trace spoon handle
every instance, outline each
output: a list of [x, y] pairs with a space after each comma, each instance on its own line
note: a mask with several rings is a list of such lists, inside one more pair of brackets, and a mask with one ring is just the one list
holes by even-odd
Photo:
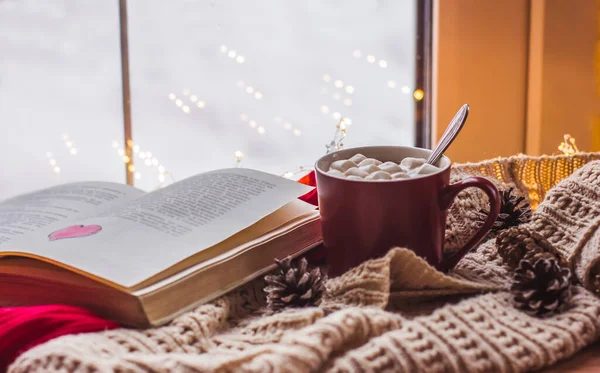
[[469, 104], [464, 104], [458, 111], [453, 118], [426, 162], [430, 164], [435, 165], [461, 130], [468, 116], [469, 110]]

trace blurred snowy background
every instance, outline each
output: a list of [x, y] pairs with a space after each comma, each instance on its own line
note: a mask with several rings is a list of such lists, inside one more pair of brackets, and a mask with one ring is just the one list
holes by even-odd
[[[282, 174], [314, 163], [334, 136], [336, 124], [344, 117], [348, 125], [345, 147], [373, 144], [413, 145], [414, 108], [415, 0], [310, 0], [306, 1], [276, 0], [235, 1], [231, 0], [128, 0], [135, 178], [135, 185], [147, 191], [172, 180], [170, 174], [177, 180], [208, 170], [235, 166], [235, 152], [244, 153], [241, 166]], [[83, 180], [124, 181], [123, 140], [118, 0], [0, 0], [0, 154], [1, 160], [0, 199], [59, 183]]]

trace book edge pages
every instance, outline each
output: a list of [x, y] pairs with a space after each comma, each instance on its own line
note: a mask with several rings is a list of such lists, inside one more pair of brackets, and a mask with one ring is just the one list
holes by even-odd
[[301, 219], [297, 220], [294, 224], [282, 226], [255, 239], [217, 256], [188, 268], [160, 281], [138, 290], [132, 292], [134, 296], [142, 297], [179, 281], [192, 274], [202, 270], [218, 265], [223, 262], [231, 260], [245, 252], [262, 245], [274, 239], [282, 236], [289, 232], [311, 223], [320, 219], [319, 211], [315, 212]]

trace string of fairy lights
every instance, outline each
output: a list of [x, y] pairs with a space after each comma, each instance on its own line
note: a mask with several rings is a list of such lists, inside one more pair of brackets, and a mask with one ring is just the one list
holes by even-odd
[[346, 122], [343, 117], [336, 125], [334, 136], [330, 143], [326, 145], [326, 154], [335, 151], [342, 149], [344, 145], [344, 141], [347, 135], [346, 128]]
[[[335, 122], [335, 132], [332, 140], [325, 145], [326, 153], [342, 149], [347, 135], [347, 127], [352, 125], [352, 119], [346, 114], [355, 104], [356, 89], [354, 85], [337, 76], [325, 72], [321, 77], [321, 96], [328, 101], [319, 106], [318, 110], [325, 116], [330, 116]], [[125, 152], [126, 145], [114, 140], [112, 146], [117, 154], [125, 164], [136, 180], [148, 177], [156, 177], [158, 182], [157, 188], [175, 180], [171, 172], [167, 170], [151, 151], [141, 148], [139, 144], [129, 144], [132, 150], [131, 156], [136, 159], [135, 163]], [[206, 101], [190, 88], [184, 88], [178, 93], [170, 92], [167, 96], [174, 106], [183, 113], [188, 115], [206, 108]], [[241, 122], [246, 124], [259, 135], [263, 136], [267, 134], [268, 126], [263, 122], [243, 111], [239, 116]], [[363, 53], [360, 49], [355, 49], [352, 53], [353, 57], [359, 60], [364, 60], [368, 65], [384, 70], [388, 68], [388, 62], [383, 59], [378, 59], [372, 54]], [[301, 136], [303, 131], [295, 121], [287, 119], [283, 116], [275, 116], [272, 121], [295, 137]], [[247, 80], [236, 80], [236, 87], [257, 101], [264, 100], [265, 94]], [[237, 50], [223, 44], [217, 47], [222, 56], [236, 64], [241, 65], [246, 62], [246, 57]], [[79, 150], [68, 134], [63, 134], [64, 145], [70, 154], [74, 156], [78, 154]], [[283, 173], [283, 177], [292, 178], [301, 173], [309, 171], [313, 166], [304, 165]], [[46, 157], [54, 173], [61, 173], [61, 168], [53, 152], [47, 152]], [[399, 86], [395, 80], [387, 79], [386, 84], [389, 89], [395, 89], [399, 87], [401, 92], [408, 95], [411, 91], [409, 85], [403, 85]], [[233, 155], [234, 167], [241, 167], [246, 155], [242, 150], [236, 150]], [[422, 90], [417, 89], [411, 93], [417, 102], [425, 96]], [[153, 171], [149, 174], [157, 176], [146, 176], [149, 171]]]
[[[64, 133], [62, 136], [62, 140], [68, 152], [72, 157], [78, 154], [78, 150], [75, 146], [74, 141], [70, 137], [68, 133]], [[57, 157], [55, 155], [52, 151], [47, 151], [45, 154], [52, 171], [57, 174], [61, 173], [61, 168], [58, 163]]]
[[248, 115], [244, 113], [240, 114], [240, 116], [241, 122], [248, 122], [248, 125], [252, 128], [257, 130], [258, 134], [263, 135], [265, 134], [266, 130], [264, 126], [258, 124], [256, 120], [252, 119], [249, 119]]
[[245, 57], [235, 50], [230, 48], [225, 45], [221, 45], [219, 48], [220, 52], [222, 53], [231, 59], [240, 64], [243, 64], [245, 61]]
[[189, 88], [184, 88], [182, 92], [183, 96], [182, 98], [178, 98], [176, 94], [172, 92], [168, 94], [169, 100], [173, 101], [175, 105], [182, 110], [185, 114], [189, 114], [191, 111], [190, 105], [199, 109], [204, 109], [206, 106], [206, 102], [199, 99], [197, 95], [192, 92]]
[[286, 131], [290, 131], [294, 136], [298, 137], [302, 135], [302, 131], [298, 126], [294, 125], [291, 121], [286, 119], [279, 116], [277, 116], [273, 118], [274, 122], [282, 126]]
[[260, 100], [263, 98], [263, 94], [259, 91], [254, 88], [253, 86], [248, 84], [242, 80], [238, 80], [236, 84], [238, 88], [242, 89], [248, 94], [253, 95], [253, 96], [256, 100]]
[[[145, 167], [156, 171], [159, 184], [158, 184], [157, 188], [164, 186], [167, 183], [174, 182], [175, 180], [171, 172], [166, 169], [152, 152], [141, 148], [139, 144], [133, 144], [132, 148], [133, 152], [133, 157], [138, 159], [140, 164], [144, 165]], [[118, 155], [127, 166], [129, 172], [134, 174], [134, 179], [139, 181], [142, 177], [142, 173], [141, 170], [136, 168], [129, 156], [125, 154], [125, 148], [116, 140], [112, 140], [112, 146]]]
[[[352, 125], [352, 119], [342, 113], [354, 104], [355, 86], [339, 78], [334, 78], [328, 73], [324, 73], [321, 78], [325, 85], [321, 87], [321, 94], [332, 97], [333, 105], [322, 104], [319, 108], [320, 112], [325, 115], [330, 115], [336, 122], [334, 136], [332, 140], [325, 145], [327, 153], [342, 149], [347, 135], [347, 126]], [[173, 93], [168, 96], [184, 113], [189, 114], [191, 110], [190, 105], [194, 104], [201, 109], [205, 107], [205, 103], [188, 89], [184, 89], [182, 99]], [[372, 54], [364, 54], [360, 49], [356, 49], [351, 53], [355, 59], [364, 59], [369, 64], [382, 69], [388, 69], [388, 62], [383, 59], [378, 59]], [[257, 119], [252, 117], [243, 111], [239, 116], [241, 122], [246, 123], [252, 129], [256, 130], [259, 135], [264, 135], [268, 132], [266, 126]], [[258, 101], [264, 99], [264, 94], [252, 84], [240, 79], [235, 83], [238, 88]], [[223, 44], [218, 48], [221, 54], [232, 61], [242, 65], [247, 58], [235, 49]], [[302, 136], [302, 130], [290, 121], [278, 116], [273, 120], [295, 136]], [[282, 176], [291, 178], [310, 169], [310, 166], [299, 166], [293, 171], [287, 171]], [[235, 167], [242, 167], [242, 161], [246, 156], [242, 150], [235, 150], [233, 159]], [[424, 93], [420, 90], [416, 90], [412, 93], [416, 101], [422, 100]], [[387, 87], [394, 90], [398, 86], [395, 80], [387, 80]], [[410, 86], [402, 85], [399, 90], [404, 94], [410, 94]], [[191, 104], [186, 103], [185, 98], [188, 98]], [[159, 172], [159, 181], [164, 179], [164, 175], [161, 179]], [[148, 158], [143, 162], [148, 165]], [[136, 180], [140, 177], [136, 172]], [[342, 105], [346, 109], [341, 109]]]
[[235, 162], [235, 166], [237, 167], [241, 167], [241, 163], [244, 157], [245, 157], [244, 153], [238, 150], [234, 153]]
[[[330, 143], [326, 144], [326, 153], [328, 153], [342, 149], [344, 145], [344, 141], [346, 137], [347, 133], [346, 129], [347, 127], [344, 118], [341, 118], [339, 122], [336, 125], [334, 136]], [[311, 170], [313, 166], [308, 166], [298, 166], [294, 171], [288, 171], [284, 172], [281, 176], [292, 179], [299, 175]], [[245, 155], [242, 151], [238, 150], [234, 152], [235, 163], [235, 167], [240, 167], [243, 159]]]
[[[335, 90], [332, 95], [332, 99], [335, 101], [339, 101], [343, 99], [343, 104], [346, 106], [352, 106], [352, 100], [351, 95], [355, 92], [354, 86], [350, 85], [339, 79], [333, 80], [331, 76], [327, 73], [323, 75], [322, 80], [327, 84], [331, 83], [334, 86]], [[322, 95], [328, 93], [327, 86], [326, 88], [321, 90]]]
[[53, 172], [58, 174], [61, 170], [60, 166], [57, 164], [57, 160], [54, 157], [54, 156], [53, 152], [46, 152], [46, 156], [48, 159], [49, 164]]
[[[347, 135], [346, 127], [352, 125], [352, 119], [342, 113], [354, 104], [355, 87], [339, 78], [334, 78], [326, 72], [321, 78], [325, 85], [321, 87], [321, 94], [330, 96], [334, 103], [333, 105], [322, 104], [319, 108], [320, 112], [325, 115], [329, 115], [337, 122], [333, 140], [325, 145], [327, 152], [343, 149], [343, 142]], [[254, 118], [243, 112], [239, 116], [241, 121], [262, 135], [266, 134], [266, 127]], [[237, 80], [236, 86], [259, 101], [264, 97], [262, 92], [256, 89], [255, 85], [251, 84], [244, 80]], [[219, 48], [220, 53], [241, 64], [246, 60], [238, 51], [223, 44]], [[274, 117], [274, 121], [295, 136], [301, 136], [302, 130], [280, 116]], [[383, 59], [377, 59], [371, 53], [364, 56], [366, 62], [382, 69], [387, 69], [388, 65], [387, 61]], [[240, 150], [236, 150], [234, 154], [235, 166], [240, 168], [245, 154]], [[305, 166], [300, 166], [294, 171], [285, 172], [282, 176], [293, 177], [299, 172], [305, 171]], [[363, 52], [357, 49], [353, 51], [353, 56], [359, 60], [363, 57]], [[393, 89], [398, 85], [394, 80], [387, 80], [387, 86]], [[408, 85], [403, 85], [400, 89], [403, 94], [411, 93]], [[415, 99], [419, 101], [419, 92], [415, 93]], [[341, 110], [341, 104], [347, 108]], [[335, 106], [340, 106], [336, 111]]]
[[[355, 87], [347, 83], [340, 79], [333, 79], [330, 74], [325, 73], [322, 77], [323, 82], [327, 85], [321, 88], [321, 94], [329, 94], [328, 86], [330, 82], [333, 87], [334, 91], [331, 98], [335, 101], [339, 101], [343, 99], [343, 104], [348, 107], [352, 105], [352, 96], [355, 92]], [[349, 126], [353, 121], [347, 116], [342, 115], [340, 111], [334, 111], [331, 115], [334, 120], [338, 121], [344, 118]], [[320, 106], [320, 110], [322, 114], [326, 115], [332, 110], [325, 104]]]
[[[351, 107], [354, 102], [353, 96], [356, 91], [354, 86], [341, 79], [334, 78], [328, 73], [322, 74], [322, 81], [326, 84], [321, 87], [321, 95], [331, 95], [335, 107], [342, 104], [347, 108]], [[327, 153], [342, 149], [347, 135], [347, 126], [352, 125], [352, 118], [342, 114], [343, 110], [339, 110], [332, 109], [328, 104], [322, 104], [319, 108], [320, 112], [325, 115], [331, 115], [332, 118], [337, 121], [333, 138], [329, 143], [325, 145]], [[382, 69], [387, 69], [388, 65], [387, 61], [383, 59], [377, 59], [373, 54], [365, 54], [364, 59], [367, 63]], [[289, 122], [280, 117], [274, 117], [275, 122], [282, 124], [283, 128], [291, 131], [297, 136], [301, 136], [301, 131], [297, 129]], [[311, 166], [299, 166], [293, 171], [286, 171], [282, 176], [289, 178], [293, 178], [299, 173], [306, 172]], [[252, 94], [254, 90], [253, 86], [246, 84], [243, 80], [239, 80], [236, 85], [241, 89], [246, 88], [247, 93]], [[247, 114], [243, 113], [239, 116], [243, 122], [247, 122], [253, 128], [257, 128], [257, 121], [248, 118]], [[237, 150], [234, 155], [236, 167], [240, 167], [244, 155], [242, 151]], [[414, 99], [419, 102], [424, 96], [424, 92], [418, 89], [413, 92]], [[360, 49], [355, 49], [352, 54], [355, 59], [363, 59], [363, 53]], [[395, 80], [387, 80], [387, 87], [394, 90], [398, 85]], [[410, 94], [410, 87], [407, 85], [402, 85], [399, 90], [404, 94]], [[221, 49], [221, 53], [228, 53], [228, 49], [222, 44]], [[229, 56], [231, 59], [235, 56]]]
[[62, 137], [64, 142], [65, 146], [68, 150], [71, 155], [76, 155], [78, 151], [78, 150], [74, 145], [73, 141], [70, 139], [69, 135], [65, 133]]
[[[364, 59], [367, 63], [372, 65], [377, 66], [382, 69], [387, 69], [388, 65], [387, 61], [383, 59], [378, 59], [372, 54], [364, 55]], [[420, 89], [416, 89], [413, 93], [413, 96], [416, 101], [422, 100], [424, 96], [424, 92]], [[352, 54], [355, 59], [362, 60], [363, 56], [363, 52], [359, 49], [355, 49]], [[387, 87], [391, 89], [395, 89], [398, 85], [395, 80], [387, 80]], [[399, 88], [403, 94], [410, 94], [411, 90], [408, 85], [403, 85]]]

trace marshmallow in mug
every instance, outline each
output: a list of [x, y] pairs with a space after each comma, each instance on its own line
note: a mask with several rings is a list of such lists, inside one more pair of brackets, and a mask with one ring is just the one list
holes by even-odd
[[399, 164], [390, 161], [382, 162], [373, 158], [368, 158], [361, 154], [357, 154], [348, 159], [335, 161], [331, 165], [327, 173], [331, 175], [352, 180], [367, 180], [371, 181], [384, 180], [390, 180], [414, 178], [438, 172], [440, 168], [426, 163], [426, 159], [409, 157], [403, 159]]

